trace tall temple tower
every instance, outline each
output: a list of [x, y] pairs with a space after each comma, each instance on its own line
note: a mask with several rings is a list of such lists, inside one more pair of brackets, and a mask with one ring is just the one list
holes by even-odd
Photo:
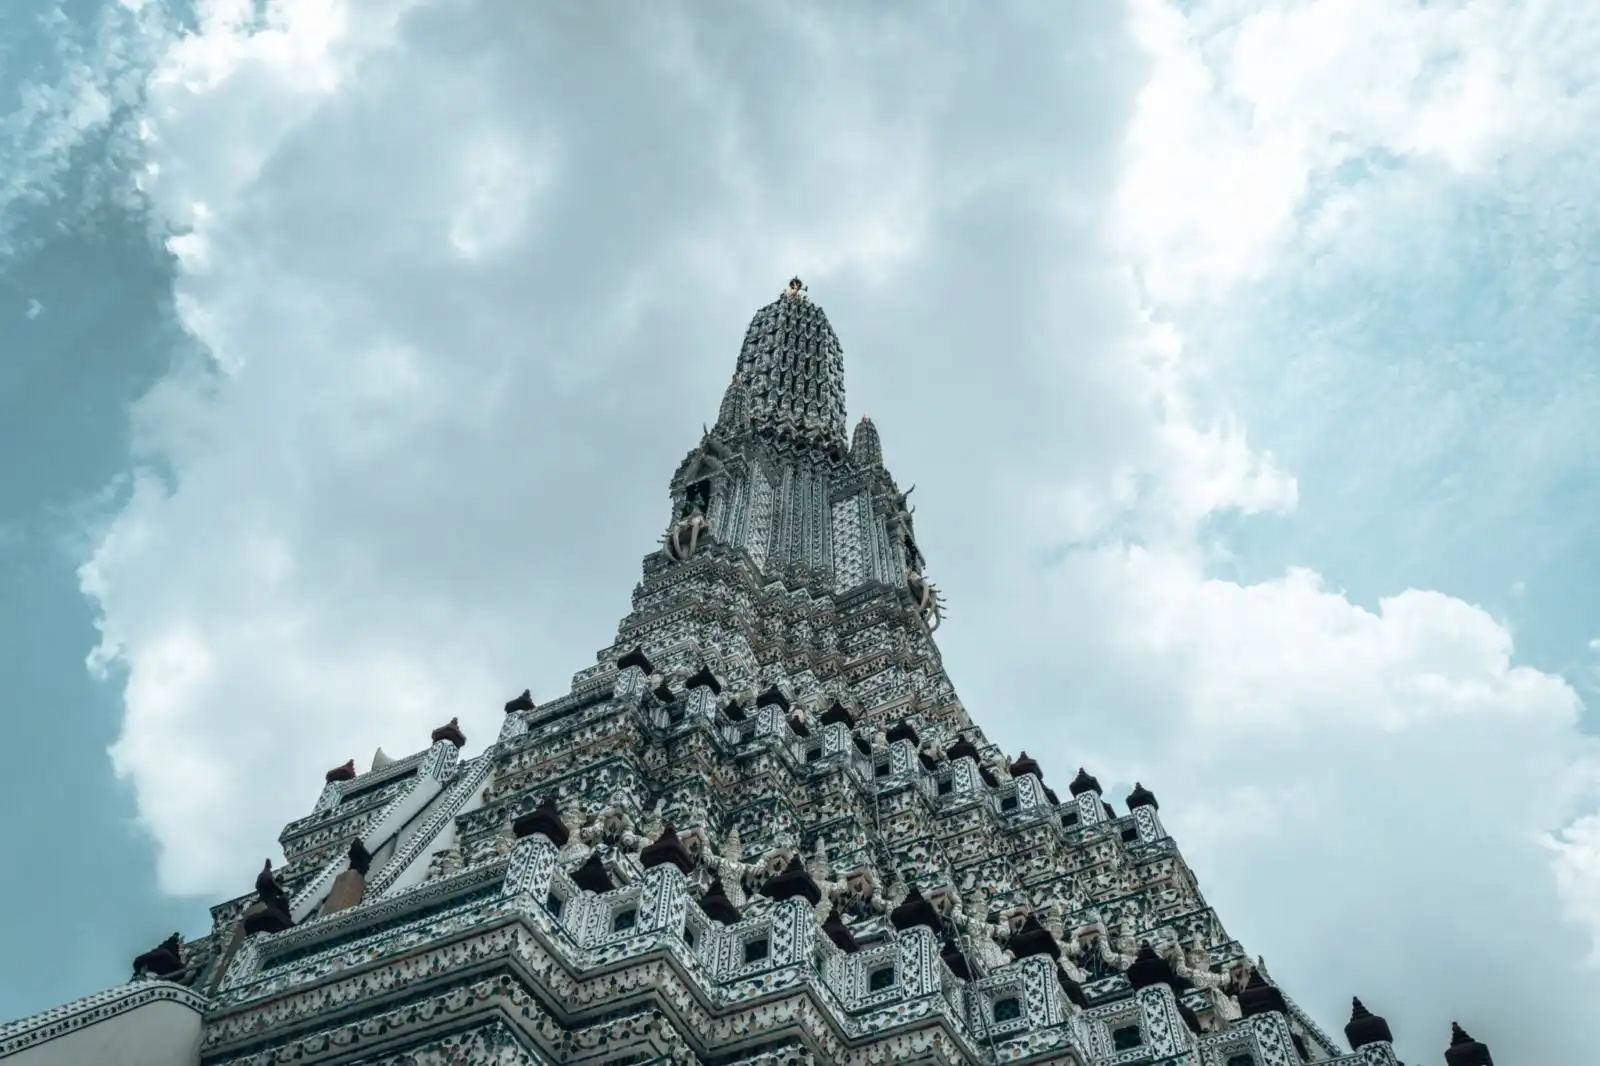
[[[942, 611], [915, 536], [913, 509], [887, 468], [877, 429], [864, 417], [848, 434], [840, 340], [798, 279], [752, 319], [716, 420], [673, 475], [669, 521], [614, 640], [560, 697], [539, 704], [526, 692], [506, 705], [500, 737], [472, 759], [455, 720], [435, 730], [425, 751], [331, 770], [312, 811], [282, 831], [283, 864], [261, 870], [252, 892], [214, 907], [211, 935], [185, 945], [177, 935], [134, 961], [132, 982], [0, 1030], [0, 1059], [79, 1066], [265, 1066], [269, 1064], [698, 1066], [903, 1063], [1241, 1066], [1396, 1065], [1388, 1024], [1355, 1002], [1344, 1052], [1226, 932], [1163, 826], [1155, 794], [1137, 785], [1118, 811], [1093, 775], [1077, 768], [1060, 796], [1038, 761], [991, 745], [960, 703], [932, 638]], [[1444, 1060], [1451, 1066], [1493, 1066], [1488, 1050], [1457, 1028]]]

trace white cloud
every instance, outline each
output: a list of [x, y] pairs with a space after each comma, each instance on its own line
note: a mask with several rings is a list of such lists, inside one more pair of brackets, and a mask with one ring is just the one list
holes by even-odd
[[[218, 2], [160, 63], [144, 118], [147, 192], [179, 255], [178, 310], [216, 368], [185, 366], [137, 410], [142, 477], [82, 572], [105, 629], [97, 663], [128, 669], [116, 767], [132, 781], [169, 891], [237, 893], [283, 822], [309, 810], [325, 769], [373, 748], [416, 749], [432, 725], [459, 715], [474, 747], [494, 735], [501, 701], [528, 683], [547, 697], [607, 642], [661, 521], [666, 478], [714, 410], [749, 313], [798, 269], [844, 336], [851, 393], [883, 428], [888, 464], [919, 491], [919, 535], [957, 610], [943, 645], [970, 710], [999, 737], [1050, 736], [1040, 756], [1058, 786], [1076, 762], [1156, 788], [1223, 917], [1331, 1024], [1351, 990], [1381, 1002], [1409, 1047], [1431, 1048], [1457, 1008], [1511, 1057], [1560, 1065], [1588, 1040], [1557, 1017], [1596, 988], [1581, 974], [1520, 1015], [1499, 998], [1507, 967], [1574, 965], [1578, 921], [1593, 921], [1591, 831], [1574, 778], [1588, 757], [1569, 685], [1517, 663], [1505, 624], [1443, 592], [1399, 589], [1368, 608], [1302, 566], [1253, 583], [1219, 579], [1219, 515], [1292, 515], [1304, 489], [1212, 392], [1181, 314], [1272, 267], [1324, 170], [1380, 147], [1467, 170], [1567, 122], [1529, 56], [1550, 34], [1500, 4], [1459, 14], [1374, 2], [1271, 6], [1238, 24], [1236, 5], [1204, 5], [1186, 19], [1146, 1], [1133, 22], [1154, 76], [1112, 12], [1086, 5], [1019, 30], [988, 10], [905, 19], [848, 6], [824, 16], [753, 4], [714, 24], [665, 5], [636, 25], [526, 7], [437, 10], [425, 4], [280, 5], [254, 21]], [[1536, 105], [1548, 117], [1525, 130], [1505, 118]]]
[[[1572, 921], [1600, 930], [1600, 816], [1591, 814], [1578, 819], [1550, 838], [1547, 843], [1556, 853], [1556, 875], [1566, 914]], [[1600, 964], [1600, 941], [1592, 945], [1590, 958], [1591, 964]]]
[[1135, 33], [1157, 61], [1130, 133], [1130, 170], [1121, 201], [1131, 248], [1144, 264], [1143, 277], [1157, 300], [1179, 302], [1206, 296], [1263, 272], [1321, 179], [1343, 165], [1365, 162], [1374, 153], [1436, 161], [1454, 172], [1471, 173], [1493, 166], [1508, 149], [1574, 136], [1592, 125], [1593, 101], [1571, 91], [1572, 76], [1589, 77], [1593, 45], [1600, 44], [1600, 14], [1586, 5], [1463, 2], [1420, 5], [1411, 0], [1273, 0], [1261, 3], [1212, 0], [1185, 14], [1164, 0], [1133, 0]]
[[[85, 205], [70, 195], [77, 186], [91, 203], [99, 196], [124, 204], [132, 188], [124, 169], [133, 155], [124, 120], [125, 111], [137, 102], [150, 52], [164, 37], [165, 25], [154, 12], [141, 12], [122, 5], [108, 5], [88, 15], [58, 3], [41, 8], [27, 24], [20, 16], [6, 27], [17, 62], [14, 70], [0, 71], [0, 86], [15, 103], [9, 112], [0, 114], [0, 254], [12, 254], [34, 237], [20, 229], [26, 210], [48, 202], [63, 221]], [[102, 158], [96, 165], [85, 162], [85, 144], [98, 144]]]

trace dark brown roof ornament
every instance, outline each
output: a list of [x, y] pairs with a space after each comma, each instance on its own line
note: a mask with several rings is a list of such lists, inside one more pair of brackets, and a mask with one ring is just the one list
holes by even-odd
[[938, 911], [924, 897], [917, 886], [913, 883], [900, 905], [890, 912], [890, 920], [895, 929], [903, 931], [917, 925], [922, 925], [935, 930], [941, 927], [942, 921]]
[[1173, 985], [1177, 984], [1177, 978], [1169, 962], [1156, 954], [1151, 944], [1147, 940], [1141, 946], [1136, 956], [1124, 975], [1135, 990], [1160, 984]]
[[243, 916], [243, 927], [246, 934], [261, 932], [276, 933], [289, 928], [294, 924], [290, 913], [291, 903], [287, 894], [277, 881], [272, 871], [271, 860], [267, 858], [255, 881], [255, 888], [258, 898], [256, 902], [248, 907]]
[[1037, 915], [1030, 911], [1023, 922], [1010, 937], [1006, 945], [1017, 959], [1036, 955], [1047, 954], [1054, 959], [1059, 959], [1061, 951], [1060, 946], [1049, 932], [1038, 920]]
[[741, 918], [741, 914], [727, 897], [720, 875], [714, 877], [708, 890], [698, 901], [701, 908], [708, 918], [726, 925], [736, 924]]
[[519, 696], [506, 703], [504, 707], [505, 713], [524, 712], [531, 711], [536, 707], [531, 694], [531, 690], [525, 689]]
[[1356, 1051], [1368, 1044], [1383, 1042], [1393, 1043], [1393, 1036], [1386, 1020], [1382, 1017], [1371, 1013], [1358, 998], [1353, 998], [1351, 1018], [1344, 1028], [1347, 1040], [1352, 1050]]
[[353, 758], [346, 763], [330, 770], [325, 774], [325, 781], [329, 783], [348, 781], [354, 779], [357, 775]]
[[1242, 1016], [1248, 1018], [1256, 1015], [1274, 1012], [1289, 1015], [1288, 1006], [1280, 990], [1266, 981], [1259, 969], [1252, 968], [1249, 980], [1238, 996], [1238, 1000]]
[[1493, 1066], [1493, 1061], [1488, 1048], [1465, 1032], [1458, 1023], [1452, 1022], [1452, 1042], [1445, 1052], [1445, 1059], [1447, 1066]]
[[571, 874], [572, 881], [581, 889], [596, 893], [609, 892], [616, 887], [598, 852], [591, 852], [588, 859]]
[[433, 743], [437, 743], [441, 741], [448, 741], [458, 749], [464, 747], [466, 743], [466, 738], [459, 727], [458, 718], [453, 717], [448, 723], [433, 730], [430, 736]]
[[952, 761], [965, 757], [976, 760], [980, 752], [964, 732], [958, 737], [957, 741], [946, 749], [947, 758]]
[[1038, 762], [1027, 754], [1025, 750], [1020, 753], [1019, 758], [1010, 764], [1008, 771], [1014, 779], [1028, 774], [1032, 774], [1042, 780], [1042, 772]]
[[182, 939], [178, 933], [174, 933], [155, 948], [136, 957], [133, 962], [133, 977], [137, 979], [143, 977], [158, 979], [167, 979], [182, 973], [184, 966], [182, 956]]
[[822, 897], [821, 889], [806, 869], [799, 855], [795, 855], [790, 860], [785, 869], [765, 883], [760, 890], [761, 894], [775, 900], [782, 900], [797, 897], [803, 897], [813, 905], [818, 904]]
[[675, 828], [671, 823], [667, 823], [655, 841], [643, 848], [640, 853], [641, 864], [647, 869], [659, 865], [668, 864], [673, 865], [686, 874], [694, 869], [695, 861], [679, 838]]
[[285, 911], [289, 910], [289, 898], [277, 881], [272, 870], [271, 859], [264, 860], [263, 868], [255, 880], [255, 889], [261, 902], [276, 906]]
[[562, 818], [553, 794], [547, 793], [541, 803], [531, 811], [515, 819], [512, 824], [513, 835], [519, 840], [536, 833], [544, 836], [558, 848], [565, 846], [570, 838], [570, 832]]
[[822, 930], [837, 947], [847, 954], [853, 953], [860, 950], [860, 945], [844, 922], [836, 906], [831, 911], [822, 925]]

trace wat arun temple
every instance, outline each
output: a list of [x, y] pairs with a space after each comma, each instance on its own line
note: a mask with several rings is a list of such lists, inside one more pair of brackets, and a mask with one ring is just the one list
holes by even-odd
[[[210, 935], [188, 942], [175, 935], [135, 958], [128, 983], [0, 1028], [4, 1066], [884, 1066], [888, 1064], [1116, 1066], [1398, 1066], [1388, 1022], [1356, 1000], [1340, 1040], [1318, 1025], [1223, 926], [1163, 825], [1156, 794], [1142, 785], [1113, 798], [1087, 769], [1049, 766], [991, 743], [958, 698], [933, 639], [943, 611], [917, 542], [912, 512], [870, 420], [847, 423], [841, 342], [798, 279], [752, 318], [716, 418], [671, 478], [669, 519], [613, 640], [558, 698], [509, 700], [498, 737], [471, 758], [457, 721], [438, 726], [424, 751], [334, 767], [279, 838], [283, 859], [240, 874], [244, 894], [213, 907]], [[1458, 1027], [1438, 1040], [1447, 1066], [1493, 1066], [1489, 1050]]]

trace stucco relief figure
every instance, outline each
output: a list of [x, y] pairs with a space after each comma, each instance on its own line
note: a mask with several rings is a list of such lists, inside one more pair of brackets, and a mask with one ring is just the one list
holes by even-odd
[[799, 842], [793, 833], [786, 830], [781, 830], [773, 835], [774, 847], [764, 854], [753, 872], [762, 883], [782, 872], [798, 853]]
[[968, 957], [977, 963], [984, 973], [990, 972], [1015, 960], [1013, 954], [1002, 946], [1002, 942], [1010, 937], [1011, 930], [1008, 924], [976, 916], [987, 914], [986, 894], [979, 892], [969, 892], [964, 905], [954, 908], [947, 917], [960, 934], [962, 945]]
[[767, 854], [753, 864], [742, 860], [743, 847], [740, 833], [736, 825], [730, 829], [719, 852], [707, 860], [720, 879], [726, 895], [734, 907], [742, 910], [751, 900], [751, 891], [756, 887], [755, 883], [767, 869]]
[[518, 842], [513, 826], [513, 820], [508, 810], [502, 825], [491, 841], [490, 850], [496, 857], [502, 857], [510, 854], [515, 848]]
[[431, 881], [451, 876], [463, 869], [463, 859], [461, 851], [454, 843], [433, 852], [430, 856], [424, 880]]
[[908, 590], [911, 594], [918, 610], [931, 630], [936, 630], [942, 622], [943, 608], [942, 598], [936, 587], [918, 570], [908, 569], [905, 576]]
[[644, 840], [635, 830], [635, 824], [628, 810], [626, 793], [619, 789], [612, 792], [606, 805], [579, 832], [579, 838], [589, 845], [605, 844], [620, 845], [626, 848], [637, 847]]
[[668, 556], [675, 562], [684, 562], [693, 557], [702, 543], [707, 540], [710, 534], [710, 526], [702, 511], [694, 510], [675, 522], [665, 541], [665, 549]]

